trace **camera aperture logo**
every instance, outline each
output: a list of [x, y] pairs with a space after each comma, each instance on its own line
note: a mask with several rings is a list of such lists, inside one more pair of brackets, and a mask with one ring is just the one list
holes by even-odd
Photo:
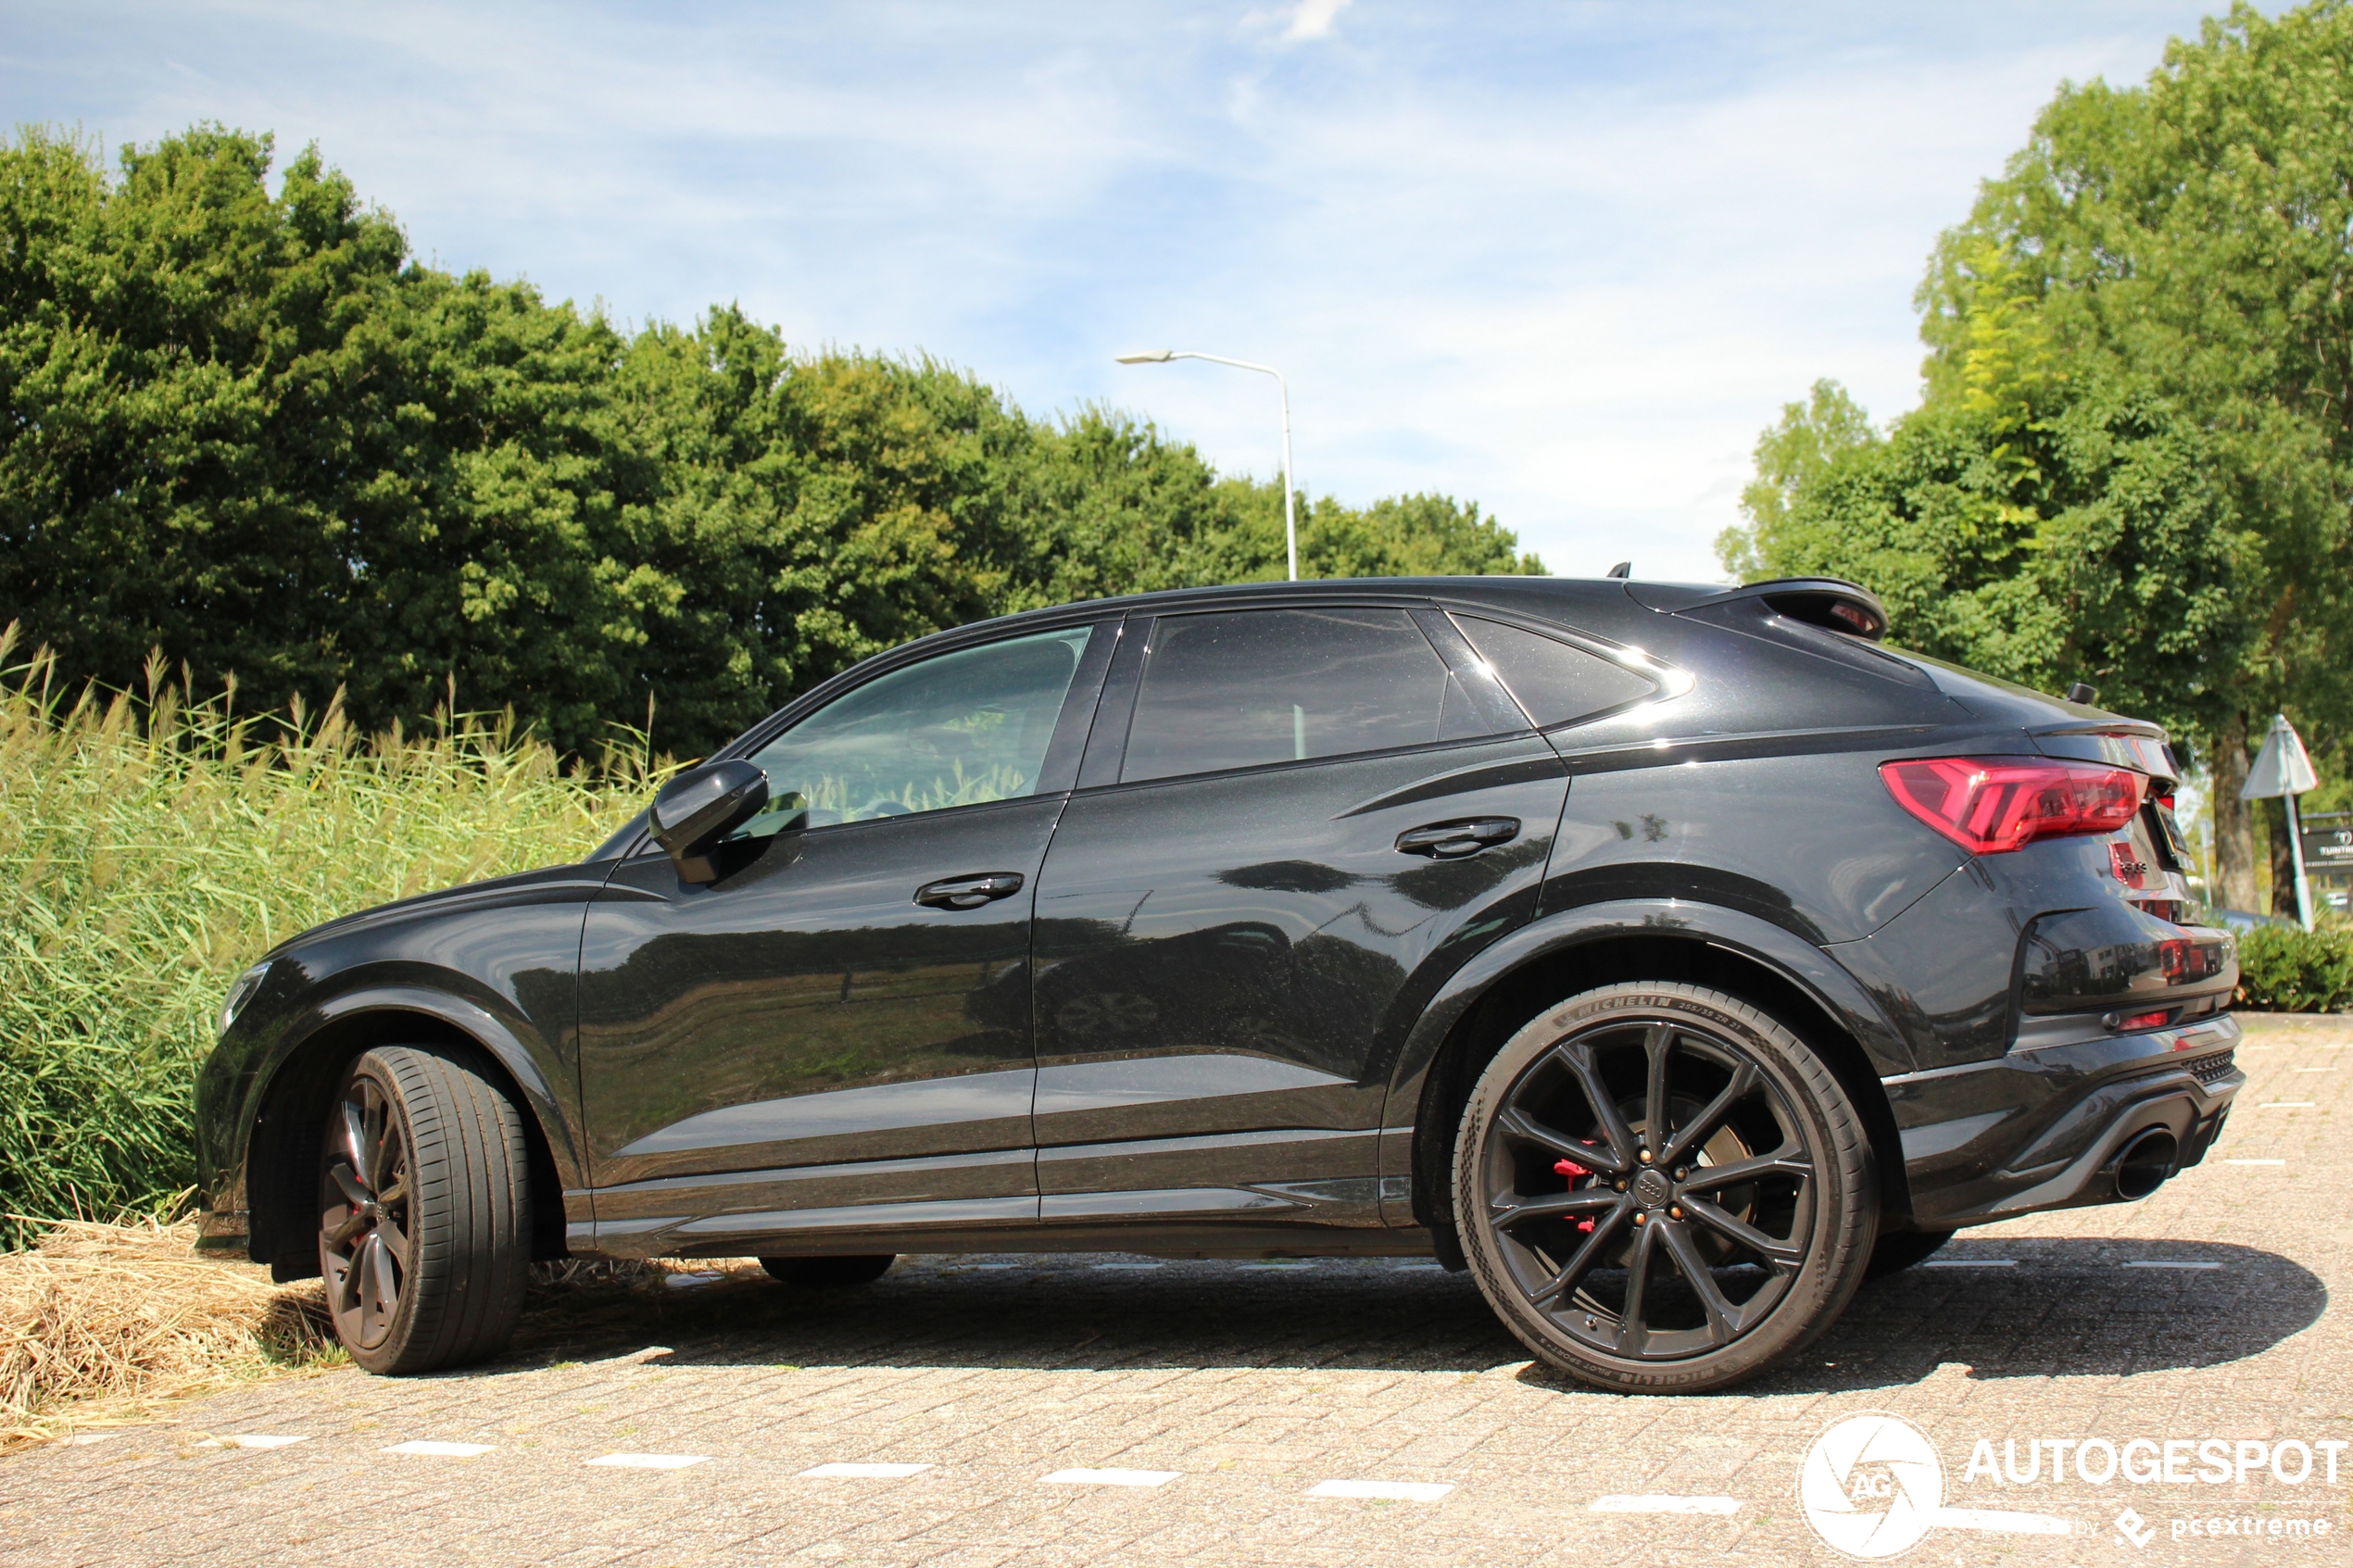
[[1944, 1480], [1941, 1459], [1927, 1436], [1908, 1421], [1886, 1411], [1867, 1411], [1844, 1417], [1823, 1431], [1807, 1450], [1797, 1482], [1798, 1503], [1810, 1526], [1826, 1544], [1846, 1555], [1868, 1560], [1892, 1558], [1914, 1547], [1935, 1523], [1943, 1502]]

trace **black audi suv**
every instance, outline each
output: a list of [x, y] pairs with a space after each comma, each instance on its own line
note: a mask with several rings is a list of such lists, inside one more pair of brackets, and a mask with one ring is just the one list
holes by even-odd
[[1424, 1255], [1465, 1270], [1531, 1351], [1579, 1378], [1619, 1390], [1709, 1389], [1757, 1372], [1824, 1331], [1868, 1276], [1919, 1261], [1958, 1228], [2044, 1210], [2140, 1198], [2203, 1156], [2235, 1094], [2233, 938], [2194, 921], [2171, 798], [2182, 768], [2158, 728], [1882, 646], [1883, 607], [1849, 583], [1799, 579], [1732, 588], [1482, 577], [1268, 584], [1102, 600], [963, 627], [880, 655], [812, 691], [661, 791], [648, 811], [579, 862], [369, 909], [286, 942], [236, 982], [197, 1090], [206, 1246], [268, 1262], [280, 1281], [322, 1274], [339, 1334], [363, 1367], [410, 1373], [494, 1353], [515, 1327], [532, 1259], [759, 1256], [779, 1278], [814, 1286], [873, 1280], [900, 1253], [1111, 1250], [1191, 1257]]

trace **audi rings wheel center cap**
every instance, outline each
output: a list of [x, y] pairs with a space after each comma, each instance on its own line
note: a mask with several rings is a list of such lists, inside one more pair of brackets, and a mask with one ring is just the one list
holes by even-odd
[[1657, 1208], [1667, 1204], [1672, 1193], [1672, 1184], [1664, 1173], [1655, 1168], [1642, 1171], [1635, 1179], [1631, 1190], [1638, 1201], [1647, 1208]]

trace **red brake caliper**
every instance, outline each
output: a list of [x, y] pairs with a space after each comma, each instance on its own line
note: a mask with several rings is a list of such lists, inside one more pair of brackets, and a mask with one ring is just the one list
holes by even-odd
[[[1554, 1168], [1556, 1173], [1575, 1182], [1592, 1173], [1589, 1169], [1565, 1157], [1557, 1162]], [[1577, 1221], [1575, 1227], [1579, 1232], [1589, 1234], [1594, 1229], [1594, 1221], [1590, 1217]], [[1591, 1147], [1591, 1140], [1579, 1140], [1586, 1143]]]

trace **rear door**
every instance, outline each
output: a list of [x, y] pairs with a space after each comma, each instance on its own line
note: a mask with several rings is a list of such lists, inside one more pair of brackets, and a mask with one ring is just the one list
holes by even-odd
[[755, 1249], [762, 1238], [906, 1224], [973, 1225], [1035, 1218], [1029, 1115], [1035, 1077], [1027, 960], [1037, 875], [1078, 756], [1115, 628], [1070, 627], [939, 655], [866, 682], [770, 741], [751, 757], [769, 775], [771, 808], [738, 832], [767, 846], [749, 865], [708, 886], [686, 884], [659, 850], [619, 865], [585, 923], [580, 988], [582, 1079], [594, 1167], [598, 1246], [643, 1255]]
[[1077, 792], [1063, 813], [1041, 874], [1036, 942], [1038, 1179], [1045, 1218], [1222, 1215], [1378, 1224], [1378, 1127], [1392, 1058], [1423, 997], [1478, 947], [1529, 916], [1566, 790], [1564, 768], [1481, 665], [1451, 666], [1431, 635], [1460, 640], [1434, 612], [1399, 604], [1316, 604], [1193, 613], [1131, 621], [1107, 689]]

